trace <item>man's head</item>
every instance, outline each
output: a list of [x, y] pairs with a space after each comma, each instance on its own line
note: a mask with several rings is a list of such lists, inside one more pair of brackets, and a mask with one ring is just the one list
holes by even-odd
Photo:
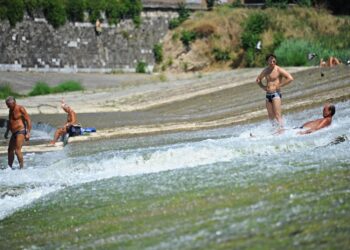
[[13, 109], [15, 107], [16, 103], [16, 101], [14, 97], [13, 96], [9, 96], [5, 99], [7, 100], [5, 101], [7, 106], [9, 109]]
[[277, 59], [275, 55], [274, 54], [270, 54], [266, 56], [266, 61], [269, 66], [275, 66], [277, 62]]
[[63, 110], [67, 113], [69, 112], [71, 108], [66, 104], [64, 103], [63, 102], [61, 106]]
[[329, 103], [327, 103], [324, 105], [323, 112], [323, 117], [332, 117], [335, 113], [335, 106]]

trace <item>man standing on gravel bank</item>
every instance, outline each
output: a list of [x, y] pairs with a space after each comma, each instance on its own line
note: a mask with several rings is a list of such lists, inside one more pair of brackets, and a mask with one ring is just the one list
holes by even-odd
[[[272, 122], [276, 120], [279, 126], [279, 130], [283, 128], [282, 112], [281, 107], [281, 101], [282, 95], [280, 91], [281, 87], [285, 86], [295, 79], [291, 76], [288, 72], [277, 65], [277, 60], [275, 55], [271, 54], [266, 57], [268, 65], [260, 74], [256, 79], [257, 84], [266, 92], [266, 106], [269, 118]], [[266, 86], [262, 84], [262, 81], [265, 77], [267, 82]]]
[[6, 132], [4, 136], [7, 140], [9, 131], [12, 133], [9, 144], [8, 149], [8, 165], [12, 168], [13, 163], [14, 159], [14, 155], [16, 154], [19, 164], [20, 168], [23, 168], [24, 164], [23, 159], [23, 155], [21, 150], [25, 140], [30, 140], [31, 121], [29, 116], [24, 107], [17, 104], [15, 98], [9, 95], [6, 100], [6, 104], [9, 109], [9, 119]]

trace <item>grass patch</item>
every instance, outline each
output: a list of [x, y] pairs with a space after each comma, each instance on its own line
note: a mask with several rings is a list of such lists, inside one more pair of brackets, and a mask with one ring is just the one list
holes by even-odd
[[[328, 47], [325, 47], [320, 43], [315, 42], [313, 43], [306, 40], [298, 39], [290, 39], [282, 42], [280, 46], [274, 52], [278, 59], [278, 64], [282, 66], [305, 66], [318, 65], [320, 58], [327, 60], [329, 57], [334, 56], [340, 59], [344, 62], [350, 58], [350, 51], [345, 49], [332, 49]], [[310, 61], [306, 56], [310, 53], [314, 53], [317, 55], [316, 59]]]
[[60, 83], [60, 84], [56, 86], [51, 88], [48, 84], [44, 82], [37, 82], [33, 89], [29, 94], [29, 96], [46, 95], [46, 94], [57, 93], [68, 92], [84, 90], [84, 89], [79, 82], [73, 81], [65, 81], [67, 82]]
[[84, 90], [84, 89], [79, 82], [73, 81], [68, 81], [61, 83], [57, 86], [52, 88], [52, 93], [70, 92], [75, 91], [79, 91]]
[[13, 91], [10, 85], [8, 84], [2, 84], [4, 85], [0, 85], [0, 99], [5, 99], [9, 96], [18, 97], [22, 96], [21, 95]]
[[143, 62], [144, 61], [139, 61], [136, 66], [136, 73], [146, 73], [147, 63]]
[[51, 93], [51, 89], [47, 83], [43, 82], [37, 82], [32, 91], [30, 93], [29, 91], [29, 96], [33, 96], [42, 95], [50, 94]]

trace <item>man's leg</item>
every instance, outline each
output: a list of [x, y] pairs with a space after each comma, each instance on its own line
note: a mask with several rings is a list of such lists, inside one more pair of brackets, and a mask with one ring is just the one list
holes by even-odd
[[52, 145], [54, 145], [62, 135], [64, 135], [66, 132], [65, 128], [58, 128], [55, 133], [54, 138], [50, 143]]
[[23, 168], [24, 164], [23, 159], [23, 155], [21, 150], [24, 142], [25, 140], [25, 135], [21, 134], [18, 134], [16, 137], [15, 153], [17, 157], [20, 167], [21, 168]]
[[274, 114], [275, 117], [274, 117], [278, 123], [280, 128], [284, 127], [283, 126], [282, 114], [281, 105], [281, 98], [273, 98], [272, 103], [273, 110]]
[[12, 168], [13, 163], [14, 159], [14, 154], [15, 150], [16, 140], [15, 138], [11, 136], [11, 137], [8, 148], [8, 165]]
[[268, 117], [272, 124], [273, 124], [275, 117], [274, 111], [273, 108], [272, 103], [267, 100], [266, 101], [266, 108], [268, 113]]

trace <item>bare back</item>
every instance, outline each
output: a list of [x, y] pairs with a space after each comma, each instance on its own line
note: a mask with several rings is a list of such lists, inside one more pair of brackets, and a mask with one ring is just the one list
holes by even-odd
[[74, 124], [78, 121], [77, 120], [76, 114], [71, 108], [69, 112], [68, 111], [67, 119], [67, 123]]

